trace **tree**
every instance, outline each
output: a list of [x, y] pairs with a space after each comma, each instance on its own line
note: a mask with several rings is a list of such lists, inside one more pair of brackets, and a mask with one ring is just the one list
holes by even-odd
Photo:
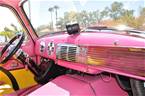
[[83, 11], [79, 13], [80, 16], [77, 21], [81, 20], [80, 21], [80, 25], [82, 25], [82, 27], [87, 27], [89, 24], [89, 13], [88, 15], [87, 11], [83, 10]]
[[134, 10], [126, 9], [123, 8], [123, 3], [119, 2], [113, 2], [110, 7], [105, 7], [102, 11], [98, 10], [94, 11], [88, 11], [84, 10], [80, 12], [73, 11], [67, 12], [65, 12], [63, 17], [59, 18], [58, 22], [57, 20], [57, 25], [59, 25], [59, 26], [63, 31], [64, 29], [66, 24], [71, 22], [75, 22], [77, 21], [80, 25], [82, 27], [86, 27], [91, 25], [95, 25], [96, 23], [101, 24], [99, 23], [110, 26], [114, 26], [118, 24], [124, 24], [137, 29], [142, 29], [145, 25], [144, 21], [145, 23], [145, 8], [141, 8], [139, 16], [134, 16]]
[[54, 7], [55, 11], [56, 21], [57, 24], [58, 13], [57, 12], [59, 8], [59, 6], [55, 5]]
[[115, 2], [111, 4], [111, 8], [108, 8], [109, 13], [110, 17], [114, 20], [116, 20], [120, 18], [124, 10], [123, 8], [123, 4], [120, 2]]
[[107, 7], [105, 7], [104, 10], [101, 11], [100, 14], [101, 19], [103, 19], [108, 16], [109, 12], [109, 8]]
[[5, 42], [9, 41], [7, 40], [10, 39], [18, 33], [16, 32], [23, 32], [22, 28], [21, 30], [18, 30], [17, 26], [13, 24], [9, 24], [12, 26], [6, 27], [5, 26], [4, 31], [2, 31], [1, 30], [0, 35], [5, 37]]
[[14, 28], [14, 32], [18, 32], [19, 31], [17, 27], [18, 26], [16, 26], [13, 24], [10, 25]]
[[51, 18], [51, 28], [53, 31], [53, 19], [52, 15], [54, 10], [51, 6], [48, 10], [50, 12]]
[[10, 32], [6, 31], [2, 31], [1, 33], [0, 31], [0, 36], [4, 36], [5, 40], [5, 42], [7, 42], [9, 37]]
[[124, 12], [123, 12], [121, 17], [120, 18], [122, 21], [123, 22], [127, 25], [132, 26], [133, 26], [135, 18], [134, 15], [134, 10], [124, 10]]
[[145, 18], [145, 7], [143, 8], [141, 8], [140, 12], [140, 16], [144, 16]]
[[98, 10], [93, 12], [94, 16], [93, 17], [95, 21], [97, 21], [98, 24], [100, 24], [103, 19], [108, 16], [108, 11], [107, 6], [104, 10], [100, 11]]
[[137, 20], [137, 22], [136, 20], [137, 24], [138, 29], [144, 30], [145, 28], [145, 7], [143, 8], [141, 8], [139, 17], [135, 19]]
[[57, 26], [62, 30], [66, 29], [65, 28], [65, 25], [72, 22], [76, 22], [77, 20], [78, 13], [77, 13], [74, 11], [69, 11], [71, 12], [66, 12], [64, 13], [64, 17], [59, 18], [59, 20], [57, 22]]
[[132, 10], [124, 10], [124, 12], [121, 19], [124, 21], [122, 22], [124, 22], [129, 26], [130, 26], [139, 30], [141, 30], [145, 29], [144, 27], [143, 29], [143, 27], [145, 20], [145, 8], [141, 8], [140, 13], [139, 11], [139, 16], [135, 17], [133, 13], [135, 12]]
[[71, 12], [66, 12], [64, 13], [64, 17], [59, 18], [59, 22], [58, 20], [57, 25], [59, 25], [61, 29], [64, 29], [66, 24], [69, 23], [74, 22], [78, 22], [81, 26], [82, 27], [87, 27], [89, 25], [96, 24], [96, 20], [97, 21], [100, 23], [102, 19], [103, 19], [107, 16], [108, 12], [107, 14], [106, 9], [102, 10], [104, 11], [98, 11], [100, 10], [88, 12], [84, 10], [80, 12], [70, 11]]
[[14, 31], [7, 27], [6, 28], [5, 26], [4, 31], [0, 32], [0, 35], [5, 37], [5, 42], [9, 41], [7, 40], [13, 37], [14, 35]]
[[59, 18], [59, 21], [58, 19], [57, 25], [60, 30], [64, 30], [65, 28], [66, 22], [64, 18]]
[[88, 19], [89, 22], [88, 23], [89, 25], [97, 23], [96, 22], [96, 14], [93, 10], [93, 12], [88, 12], [88, 17], [89, 21]]

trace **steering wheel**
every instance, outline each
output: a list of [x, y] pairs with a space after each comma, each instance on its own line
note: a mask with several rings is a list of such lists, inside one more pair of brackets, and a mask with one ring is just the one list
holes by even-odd
[[[2, 64], [6, 63], [18, 50], [20, 48], [24, 40], [25, 37], [24, 35], [24, 33], [19, 33], [10, 40], [4, 47], [2, 50], [0, 55], [1, 55], [1, 62], [0, 62]], [[8, 48], [13, 45], [13, 47], [12, 48]], [[4, 54], [6, 53], [6, 57], [4, 57]], [[18, 41], [17, 43], [16, 41]], [[7, 52], [7, 50], [9, 51]], [[9, 49], [9, 50], [8, 49]], [[7, 53], [6, 52], [7, 52]]]

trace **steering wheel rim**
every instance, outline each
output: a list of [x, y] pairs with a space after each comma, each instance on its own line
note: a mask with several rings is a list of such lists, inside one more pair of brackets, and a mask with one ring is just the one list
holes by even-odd
[[20, 33], [18, 34], [11, 39], [4, 47], [2, 50], [0, 56], [1, 54], [1, 58], [2, 58], [5, 52], [8, 48], [14, 41], [18, 39], [19, 40], [17, 44], [10, 52], [5, 58], [4, 57], [0, 63], [3, 64], [7, 62], [18, 50], [21, 46], [23, 42], [25, 37], [24, 34], [25, 33]]

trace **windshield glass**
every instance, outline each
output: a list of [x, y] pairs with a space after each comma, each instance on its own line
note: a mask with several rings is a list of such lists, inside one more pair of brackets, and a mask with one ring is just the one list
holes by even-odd
[[30, 0], [23, 5], [24, 10], [29, 18], [38, 36], [46, 35], [47, 34], [65, 30], [65, 25], [69, 23], [73, 23], [76, 22], [80, 24], [81, 29], [84, 29], [91, 26], [96, 26], [101, 25], [110, 27], [120, 25], [125, 25], [137, 30], [145, 30], [145, 0]]

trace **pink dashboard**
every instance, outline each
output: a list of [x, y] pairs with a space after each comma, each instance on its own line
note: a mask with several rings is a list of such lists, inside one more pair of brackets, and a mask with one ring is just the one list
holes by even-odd
[[88, 73], [95, 74], [99, 73], [103, 71], [107, 71], [112, 73], [119, 74], [127, 76], [141, 79], [145, 80], [144, 76], [143, 71], [145, 71], [144, 66], [145, 66], [143, 62], [145, 62], [144, 58], [145, 51], [144, 47], [145, 47], [143, 38], [138, 38], [133, 36], [125, 35], [111, 33], [105, 34], [107, 33], [93, 32], [90, 33], [86, 32], [82, 33], [73, 35], [63, 34], [44, 37], [36, 41], [35, 52], [37, 56], [40, 56], [54, 60], [56, 64], [69, 68], [80, 71]]

